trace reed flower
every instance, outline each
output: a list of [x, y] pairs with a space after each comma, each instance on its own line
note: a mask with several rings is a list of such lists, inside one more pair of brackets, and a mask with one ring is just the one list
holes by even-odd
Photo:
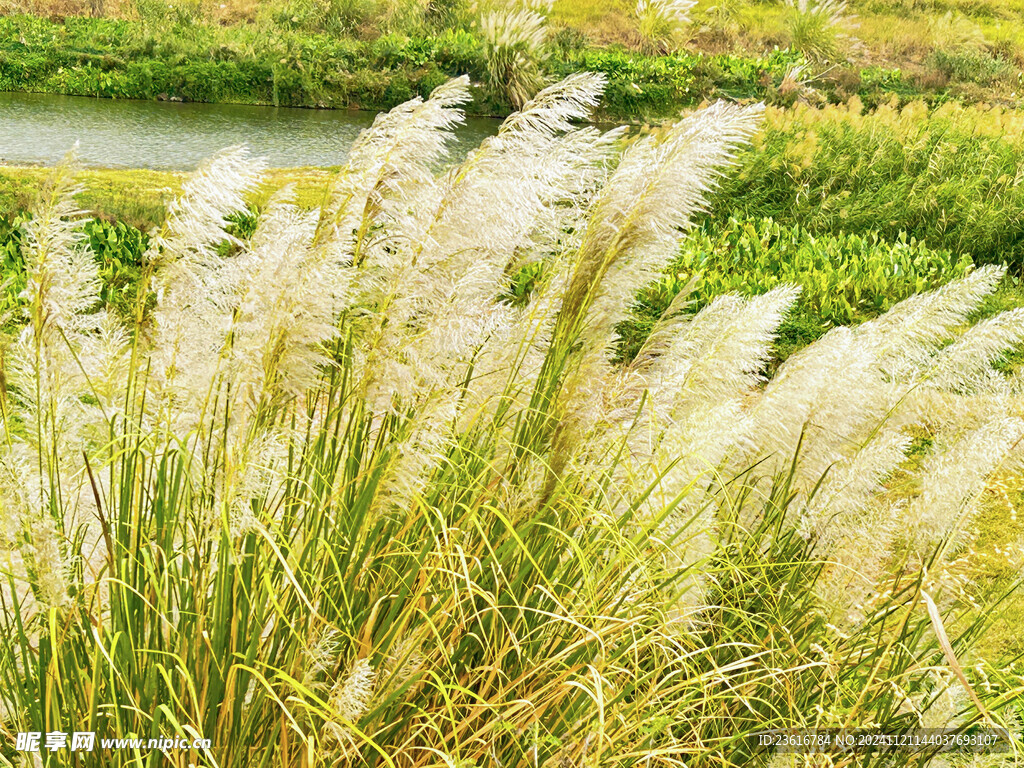
[[[772, 727], [876, 719], [895, 730], [907, 713], [892, 701], [921, 701], [923, 668], [948, 655], [918, 597], [952, 580], [950, 567], [988, 487], [1022, 467], [1020, 382], [998, 370], [998, 358], [1024, 341], [1024, 312], [970, 321], [1003, 272], [984, 267], [855, 328], [836, 328], [767, 375], [772, 345], [799, 291], [785, 284], [757, 296], [721, 295], [696, 312], [675, 302], [632, 361], [617, 360], [618, 332], [640, 289], [665, 269], [724, 166], [757, 129], [761, 107], [715, 104], [623, 149], [622, 133], [580, 126], [600, 100], [604, 77], [582, 73], [524, 96], [522, 109], [461, 163], [448, 167], [447, 148], [469, 97], [468, 79], [457, 79], [380, 117], [360, 136], [319, 211], [304, 211], [286, 187], [263, 205], [252, 237], [232, 237], [228, 226], [260, 182], [262, 165], [237, 147], [210, 159], [185, 183], [146, 254], [136, 316], [125, 321], [103, 309], [93, 258], [80, 235], [73, 162], [60, 165], [28, 231], [23, 326], [5, 354], [0, 453], [0, 540], [11, 574], [0, 595], [0, 682], [18, 731], [47, 731], [57, 712], [73, 723], [115, 712], [119, 728], [209, 737], [219, 747], [195, 758], [203, 766], [421, 764], [735, 763], [736, 734], [766, 728], [748, 720], [753, 701]], [[995, 705], [1013, 698], [994, 686]]]

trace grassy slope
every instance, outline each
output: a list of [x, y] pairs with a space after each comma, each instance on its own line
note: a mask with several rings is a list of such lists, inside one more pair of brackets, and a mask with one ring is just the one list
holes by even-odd
[[[122, 222], [145, 231], [164, 219], [164, 205], [178, 193], [185, 174], [165, 171], [139, 170], [89, 169], [81, 172], [80, 179], [86, 190], [77, 198], [82, 208], [100, 218]], [[48, 168], [0, 166], [0, 217], [11, 217], [30, 207], [43, 181], [49, 173]], [[289, 184], [295, 184], [298, 203], [305, 208], [314, 208], [320, 204], [331, 170], [319, 168], [300, 168], [296, 169], [269, 169], [266, 174], [267, 182], [261, 195], [252, 202], [259, 204], [275, 190]]]

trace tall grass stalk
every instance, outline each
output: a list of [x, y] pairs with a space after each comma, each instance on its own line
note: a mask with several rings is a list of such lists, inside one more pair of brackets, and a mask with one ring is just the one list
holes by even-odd
[[[1020, 342], [1024, 321], [1014, 312], [964, 331], [966, 319], [1000, 276], [993, 267], [903, 304], [855, 330], [840, 328], [792, 358], [766, 386], [759, 376], [775, 331], [797, 294], [790, 286], [750, 298], [724, 295], [693, 315], [674, 305], [629, 367], [610, 364], [617, 326], [641, 286], [664, 268], [721, 170], [756, 129], [761, 109], [717, 104], [619, 152], [619, 134], [575, 127], [601, 96], [602, 78], [581, 73], [542, 91], [460, 165], [436, 175], [469, 92], [463, 78], [381, 116], [359, 140], [319, 211], [306, 213], [285, 188], [267, 204], [250, 239], [234, 238], [227, 228], [260, 178], [261, 166], [241, 148], [218, 154], [194, 174], [150, 242], [134, 323], [126, 328], [97, 303], [98, 281], [74, 205], [74, 160], [61, 165], [28, 226], [23, 329], [4, 355], [2, 481], [5, 562], [0, 655], [0, 728], [5, 732], [95, 731], [104, 737], [202, 736], [213, 748], [185, 754], [139, 749], [75, 754], [82, 766], [658, 766], [752, 764], [754, 732], [782, 726], [969, 724], [980, 715], [972, 698], [960, 696], [925, 604], [932, 594], [950, 619], [943, 567], [990, 476], [1013, 467], [1024, 425], [1013, 412], [1015, 385], [990, 369], [1000, 351]], [[909, 504], [891, 496], [881, 484], [906, 458], [908, 428], [928, 421], [935, 435], [919, 474], [923, 494]], [[969, 680], [995, 719], [1013, 695], [1012, 679], [980, 659]], [[963, 657], [988, 616], [959, 622], [950, 643]], [[540, 277], [523, 301], [506, 300], [513, 275], [529, 265]], [[26, 764], [5, 745], [3, 761]]]

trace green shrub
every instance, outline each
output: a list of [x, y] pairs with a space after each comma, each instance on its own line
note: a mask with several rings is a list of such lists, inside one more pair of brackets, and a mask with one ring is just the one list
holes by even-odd
[[[137, 304], [137, 290], [143, 254], [148, 246], [149, 236], [134, 227], [121, 222], [112, 222], [102, 219], [88, 219], [82, 225], [82, 234], [96, 261], [101, 284], [100, 301], [126, 317]], [[29, 213], [21, 213], [9, 218], [0, 217], [0, 266], [4, 288], [0, 303], [0, 316], [6, 322], [19, 319], [23, 301], [21, 294], [25, 287], [25, 264], [22, 249], [24, 241], [24, 224], [32, 219]], [[250, 233], [253, 225], [248, 219], [239, 218], [237, 226]]]
[[786, 282], [802, 286], [800, 306], [832, 325], [850, 324], [886, 311], [895, 303], [917, 293], [929, 290], [964, 275], [973, 265], [970, 258], [931, 249], [902, 232], [892, 241], [883, 240], [878, 233], [813, 236], [799, 226], [785, 227], [770, 219], [744, 223], [731, 218], [726, 227], [710, 236], [702, 231], [687, 239], [672, 269], [680, 273], [705, 275], [696, 293], [700, 305], [720, 293], [737, 292], [746, 295], [761, 293]]
[[25, 286], [25, 278], [24, 263], [21, 253], [22, 232], [21, 225], [29, 217], [23, 214], [10, 218], [0, 217], [0, 271], [0, 285], [2, 289], [0, 296], [0, 323], [5, 325], [13, 319], [13, 313], [20, 305], [19, 297]]
[[969, 257], [933, 250], [901, 232], [890, 242], [876, 232], [814, 236], [799, 225], [785, 226], [769, 218], [752, 221], [729, 219], [723, 226], [709, 223], [690, 234], [664, 277], [640, 293], [636, 318], [622, 329], [625, 356], [633, 356], [647, 332], [693, 278], [699, 278], [689, 297], [695, 312], [723, 293], [753, 296], [785, 284], [796, 284], [802, 289], [794, 311], [782, 328], [783, 342], [778, 350], [782, 358], [798, 347], [811, 342], [832, 326], [855, 324], [875, 316], [913, 294], [932, 289], [965, 275], [974, 265]]
[[142, 256], [149, 244], [149, 236], [121, 222], [111, 222], [101, 219], [94, 219], [85, 223], [83, 229], [99, 267], [99, 275], [102, 285], [100, 295], [101, 301], [116, 311], [119, 315], [126, 316], [136, 307], [138, 299], [137, 292], [142, 263]]
[[930, 64], [938, 71], [952, 80], [987, 85], [1006, 78], [1014, 72], [1013, 66], [983, 50], [965, 48], [958, 50], [936, 50], [929, 57]]

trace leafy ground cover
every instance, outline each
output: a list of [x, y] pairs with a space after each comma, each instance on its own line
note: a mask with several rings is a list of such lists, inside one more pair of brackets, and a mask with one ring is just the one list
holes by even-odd
[[644, 288], [639, 295], [635, 320], [622, 329], [624, 357], [632, 357], [665, 313], [683, 299], [696, 312], [724, 293], [755, 296], [785, 284], [801, 286], [800, 297], [780, 329], [774, 357], [778, 362], [838, 325], [854, 325], [879, 315], [909, 296], [940, 286], [967, 273], [974, 265], [970, 258], [945, 251], [935, 251], [903, 234], [889, 242], [874, 231], [864, 236], [851, 234], [813, 236], [799, 226], [783, 226], [772, 220], [740, 221], [731, 218], [721, 227], [712, 222], [691, 233], [661, 279]]

